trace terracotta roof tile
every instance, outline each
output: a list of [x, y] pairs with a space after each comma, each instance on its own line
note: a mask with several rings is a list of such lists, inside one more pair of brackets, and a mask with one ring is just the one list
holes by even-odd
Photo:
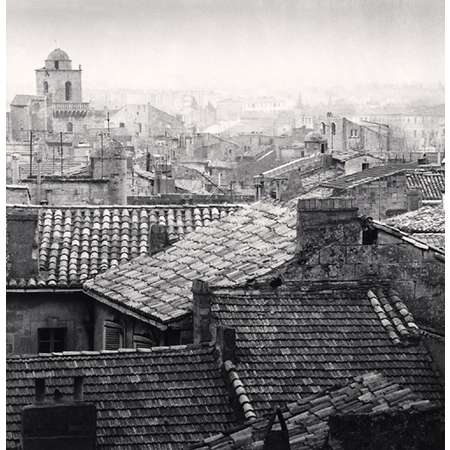
[[[166, 224], [169, 220], [168, 233], [171, 240], [182, 238], [192, 227], [201, 227], [210, 222], [209, 218], [218, 211], [224, 217], [238, 209], [239, 205], [204, 205], [200, 208], [193, 206], [182, 206], [78, 207], [40, 207], [38, 228], [39, 236], [39, 266], [42, 280], [50, 287], [63, 287], [80, 288], [83, 282], [110, 268], [127, 262], [131, 259], [140, 255], [148, 255], [151, 251], [149, 239], [151, 225], [155, 223]], [[195, 225], [191, 227], [186, 219], [196, 209], [198, 218]], [[178, 227], [172, 226], [170, 217], [178, 217]], [[8, 286], [13, 288], [14, 281], [8, 279]], [[32, 287], [25, 282], [24, 287]]]
[[18, 448], [21, 432], [21, 409], [34, 401], [34, 377], [46, 377], [47, 392], [51, 395], [57, 387], [67, 399], [71, 399], [73, 377], [84, 375], [84, 399], [95, 404], [97, 408], [97, 449], [113, 448], [117, 449], [144, 448], [184, 449], [199, 440], [237, 425], [229, 402], [227, 388], [213, 347], [178, 346], [139, 350], [100, 352], [66, 352], [58, 354], [13, 357], [7, 360], [7, 448]]
[[422, 201], [436, 201], [442, 199], [442, 194], [445, 190], [445, 173], [442, 171], [432, 171], [416, 170], [406, 174], [407, 185], [408, 189], [419, 189], [422, 193]]
[[[416, 335], [417, 328], [412, 317], [393, 291], [386, 290], [379, 293], [375, 288], [377, 302], [371, 302], [367, 294], [370, 287], [349, 283], [334, 283], [328, 284], [285, 281], [281, 287], [273, 290], [262, 287], [246, 288], [212, 288], [214, 293], [212, 309], [219, 325], [234, 328], [236, 332], [237, 360], [236, 369], [246, 388], [247, 395], [258, 416], [278, 405], [309, 395], [318, 389], [326, 389], [336, 384], [345, 383], [354, 376], [373, 370], [380, 371], [395, 382], [402, 383], [426, 399], [441, 399], [442, 387], [431, 363], [431, 357], [420, 341], [404, 337], [405, 329], [409, 337]], [[397, 345], [393, 340], [398, 337], [409, 342], [408, 346]], [[382, 297], [382, 292], [387, 292], [387, 298]]]
[[[374, 371], [349, 380], [347, 385], [335, 386], [331, 389], [321, 390], [315, 394], [288, 404], [284, 409], [283, 415], [289, 434], [290, 445], [292, 449], [305, 450], [323, 449], [326, 445], [329, 432], [329, 418], [337, 414], [360, 413], [372, 415], [388, 411], [396, 411], [411, 414], [416, 414], [422, 410], [436, 410], [437, 406], [428, 400], [423, 400], [409, 389], [405, 388]], [[242, 426], [232, 433], [227, 432], [202, 440], [190, 449], [205, 450], [215, 449], [228, 450], [234, 450], [250, 448], [255, 449], [262, 449], [269, 422], [268, 417], [251, 422], [249, 425]], [[276, 424], [273, 429], [280, 430], [280, 425]], [[242, 437], [238, 442], [237, 436]]]
[[442, 205], [427, 205], [415, 210], [385, 220], [386, 224], [394, 227], [406, 233], [410, 234], [413, 238], [423, 242], [428, 245], [441, 249], [445, 249], [445, 213]]
[[[161, 320], [174, 319], [184, 315], [191, 311], [192, 296], [191, 289], [193, 280], [197, 277], [209, 282], [220, 282], [225, 285], [234, 285], [266, 273], [292, 259], [295, 250], [296, 226], [296, 211], [294, 207], [286, 207], [263, 202], [245, 206], [218, 222], [199, 228], [164, 251], [152, 256], [140, 257], [96, 277], [84, 284], [85, 290], [108, 300], [126, 306], [134, 303], [139, 293], [146, 295], [138, 301], [137, 311]], [[163, 288], [167, 291], [173, 288], [173, 298], [169, 301], [165, 295], [161, 301], [167, 306], [164, 316], [160, 315], [160, 293]], [[136, 283], [146, 283], [145, 288], [135, 289]]]
[[343, 190], [352, 188], [356, 186], [370, 182], [385, 177], [400, 173], [417, 166], [417, 163], [393, 163], [374, 167], [373, 167], [366, 170], [351, 174], [342, 176], [330, 181], [323, 183], [324, 187], [334, 188]]

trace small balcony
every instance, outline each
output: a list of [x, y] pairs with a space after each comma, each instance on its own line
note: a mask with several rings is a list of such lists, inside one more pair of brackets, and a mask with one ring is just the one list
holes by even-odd
[[85, 117], [88, 111], [89, 107], [89, 103], [55, 103], [52, 105], [53, 115], [55, 117]]

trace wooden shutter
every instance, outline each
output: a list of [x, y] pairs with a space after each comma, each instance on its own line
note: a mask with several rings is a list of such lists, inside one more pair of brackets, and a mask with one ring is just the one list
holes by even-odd
[[107, 323], [109, 324], [105, 324], [104, 331], [104, 335], [105, 337], [104, 342], [104, 346], [105, 350], [116, 350], [122, 347], [122, 328], [117, 324], [111, 323]]

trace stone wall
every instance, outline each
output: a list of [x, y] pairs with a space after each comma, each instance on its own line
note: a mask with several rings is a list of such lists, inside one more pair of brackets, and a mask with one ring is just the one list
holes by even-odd
[[378, 220], [408, 211], [408, 202], [406, 178], [404, 173], [398, 173], [393, 175], [359, 185], [344, 191], [337, 189], [334, 190], [333, 195], [353, 197], [356, 205], [359, 209], [360, 214], [366, 215]]
[[44, 81], [47, 81], [48, 85], [48, 93], [51, 97], [54, 103], [66, 103], [65, 94], [65, 82], [70, 81], [72, 85], [72, 96], [69, 102], [82, 103], [82, 93], [81, 70], [48, 70], [40, 69], [36, 71], [36, 91], [38, 95], [44, 95]]
[[172, 326], [178, 329], [177, 342], [170, 341], [169, 333], [165, 333], [138, 319], [123, 313], [94, 300], [82, 292], [54, 292], [8, 292], [6, 302], [7, 308], [7, 354], [34, 354], [38, 352], [38, 328], [66, 328], [66, 351], [101, 350], [105, 349], [104, 329], [105, 322], [112, 322], [121, 327], [123, 335], [123, 348], [135, 348], [135, 337], [144, 337], [159, 345], [167, 341], [173, 344], [179, 344], [180, 332], [184, 341], [192, 339], [191, 331], [184, 337], [186, 326], [180, 323]]
[[6, 303], [7, 317], [7, 354], [34, 354], [38, 352], [38, 328], [67, 328], [66, 345], [67, 350], [91, 350], [93, 345], [91, 338], [94, 317], [90, 299], [82, 294], [78, 293], [50, 293], [7, 293]]
[[[301, 265], [293, 265], [285, 276], [293, 279], [342, 281], [347, 280], [373, 280], [374, 286], [378, 286], [382, 283], [386, 283], [397, 290], [418, 322], [423, 325], [444, 332], [445, 286], [445, 266], [443, 262], [437, 259], [432, 252], [422, 250], [407, 243], [383, 242], [382, 237], [380, 243], [371, 245], [363, 245], [359, 243], [342, 244], [338, 242], [321, 248], [311, 257]], [[320, 236], [318, 231], [315, 235], [316, 242], [324, 242]]]
[[[109, 188], [109, 179], [98, 180], [77, 178], [53, 177], [44, 177], [41, 183], [41, 196], [40, 201], [47, 201], [49, 205], [61, 205], [112, 204], [112, 200]], [[28, 180], [26, 185], [30, 188], [31, 204], [39, 204], [38, 199], [38, 190], [36, 180]]]
[[248, 203], [254, 201], [254, 196], [240, 195], [233, 195], [233, 199], [231, 199], [230, 195], [209, 194], [184, 194], [168, 193], [166, 194], [139, 196], [128, 196], [127, 201], [129, 205], [158, 205], [165, 204], [172, 205], [195, 204], [211, 204], [234, 203]]

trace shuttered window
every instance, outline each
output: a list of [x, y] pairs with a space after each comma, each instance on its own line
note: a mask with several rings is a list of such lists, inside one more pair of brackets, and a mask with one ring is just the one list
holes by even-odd
[[105, 350], [116, 350], [123, 347], [123, 331], [120, 325], [113, 322], [106, 322], [104, 326], [104, 346]]
[[146, 336], [138, 335], [134, 335], [133, 342], [134, 340], [134, 348], [138, 349], [139, 348], [150, 348], [156, 345], [153, 339]]

